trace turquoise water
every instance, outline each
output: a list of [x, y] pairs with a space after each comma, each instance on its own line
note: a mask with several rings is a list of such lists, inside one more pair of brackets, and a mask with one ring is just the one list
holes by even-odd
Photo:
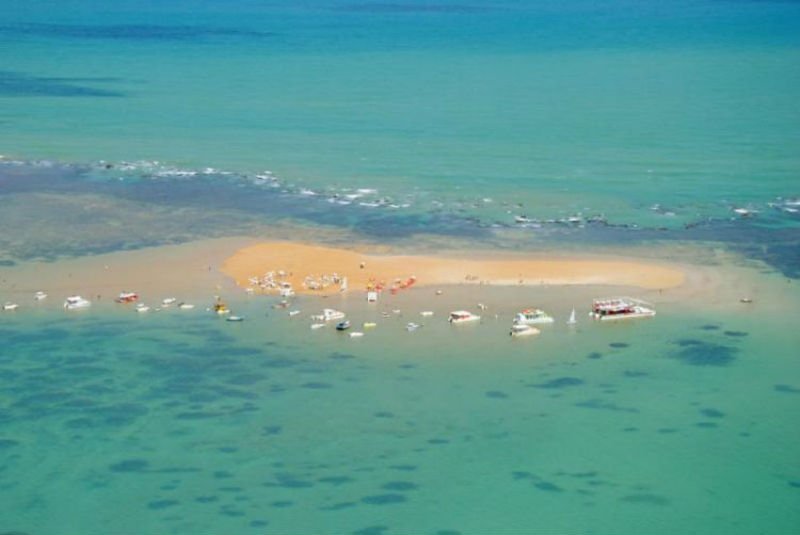
[[[403, 330], [422, 305], [403, 295], [392, 302], [405, 316], [383, 320], [364, 339], [352, 340], [273, 312], [267, 298], [233, 303], [248, 319], [232, 325], [201, 311], [139, 315], [105, 305], [75, 316], [31, 305], [0, 317], [0, 527], [22, 533], [344, 533], [360, 534], [617, 533], [784, 534], [800, 530], [797, 410], [800, 406], [796, 280], [800, 275], [800, 5], [793, 2], [506, 2], [476, 3], [391, 2], [121, 1], [109, 6], [86, 0], [20, 2], [4, 8], [0, 32], [0, 299], [18, 297], [2, 269], [24, 260], [48, 260], [229, 235], [391, 245], [407, 251], [459, 248], [608, 252], [646, 243], [649, 258], [718, 263], [717, 250], [733, 251], [752, 266], [753, 287], [775, 297], [730, 307], [661, 304], [656, 320], [619, 325], [580, 323], [576, 332], [559, 323], [534, 340], [509, 340], [510, 312], [534, 302], [562, 318], [592, 297], [576, 289], [492, 290], [490, 309], [483, 324], [454, 331], [441, 314], [477, 301], [476, 296], [445, 297], [421, 331]], [[345, 304], [357, 322], [373, 318], [362, 302]], [[300, 300], [303, 311], [322, 307], [318, 301]], [[758, 211], [742, 218], [734, 208]]]
[[[487, 533], [642, 533], [788, 533], [798, 525], [798, 471], [795, 447], [800, 431], [787, 416], [797, 410], [799, 393], [793, 320], [770, 316], [770, 325], [755, 325], [739, 312], [710, 317], [666, 307], [655, 321], [621, 325], [597, 325], [580, 318], [577, 330], [554, 324], [535, 340], [509, 339], [506, 322], [519, 295], [510, 289], [499, 296], [509, 302], [480, 325], [452, 328], [441, 315], [423, 319], [424, 328], [409, 334], [402, 327], [417, 314], [408, 295], [381, 306], [403, 308], [404, 317], [386, 319], [361, 304], [349, 303], [354, 321], [377, 319], [379, 326], [358, 341], [326, 329], [309, 334], [307, 323], [270, 310], [266, 298], [232, 304], [247, 321], [233, 325], [199, 310], [140, 315], [103, 306], [86, 314], [40, 311], [4, 319], [0, 388], [4, 400], [2, 446], [5, 528], [33, 533], [119, 533], [135, 527], [141, 533]], [[528, 291], [563, 320], [563, 291]], [[316, 301], [308, 299], [297, 306], [311, 312]]]
[[[0, 145], [4, 154], [23, 159], [48, 158], [74, 162], [157, 161], [180, 168], [214, 168], [255, 174], [268, 168], [285, 182], [322, 193], [367, 187], [423, 211], [446, 209], [511, 223], [513, 214], [541, 218], [602, 214], [621, 222], [669, 225], [730, 213], [730, 207], [750, 204], [760, 208], [777, 197], [797, 196], [800, 141], [799, 7], [791, 2], [641, 2], [570, 2], [564, 6], [523, 1], [477, 6], [426, 3], [274, 2], [241, 2], [159, 3], [124, 2], [98, 9], [94, 2], [28, 3], [7, 8], [0, 31], [3, 71], [0, 87]], [[649, 209], [657, 203], [674, 216]]]

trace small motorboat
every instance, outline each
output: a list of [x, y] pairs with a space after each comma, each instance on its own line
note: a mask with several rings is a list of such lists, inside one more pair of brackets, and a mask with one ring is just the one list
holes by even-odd
[[739, 301], [744, 304], [749, 304], [753, 303], [753, 302], [752, 298], [746, 297], [741, 297]]
[[378, 298], [378, 294], [377, 291], [372, 290], [367, 292], [367, 302], [377, 302]]
[[450, 313], [448, 320], [451, 324], [458, 324], [472, 322], [480, 320], [480, 316], [476, 315], [464, 310], [456, 311]]
[[345, 320], [340, 322], [336, 325], [336, 330], [339, 331], [343, 331], [347, 330], [351, 327], [351, 323], [349, 320]]
[[168, 297], [170, 298], [164, 298], [162, 301], [162, 306], [165, 307], [171, 306], [172, 304], [176, 303], [177, 299], [173, 297]]
[[14, 311], [18, 309], [19, 305], [16, 303], [12, 303], [8, 302], [3, 305], [2, 308], [5, 311]]
[[226, 304], [218, 296], [217, 300], [212, 309], [216, 314], [221, 315], [229, 314], [230, 310]]
[[299, 315], [301, 311], [299, 310], [293, 310], [288, 312], [289, 317], [293, 317]]
[[521, 337], [539, 334], [541, 331], [533, 326], [526, 324], [513, 324], [510, 331], [510, 336], [515, 337]]
[[363, 337], [365, 333], [356, 331], [357, 332], [353, 332], [349, 333], [349, 336], [352, 338]]
[[91, 302], [85, 299], [80, 296], [71, 296], [67, 297], [63, 305], [66, 310], [74, 310], [83, 309], [87, 308], [91, 306]]
[[120, 303], [132, 303], [138, 301], [139, 297], [137, 293], [133, 292], [124, 292], [123, 290], [115, 300], [115, 302]]
[[41, 291], [37, 291], [34, 295], [34, 299], [38, 301], [42, 300], [46, 298], [47, 298], [47, 294], [45, 292]]
[[409, 322], [406, 326], [406, 330], [409, 332], [412, 332], [417, 330], [422, 327], [420, 326], [422, 325], [413, 322]]
[[423, 311], [419, 314], [424, 317], [429, 317], [434, 315], [434, 312], [432, 311]]
[[340, 311], [332, 309], [324, 309], [321, 315], [315, 317], [315, 319], [319, 319], [321, 321], [326, 321], [341, 320], [345, 318], [345, 314]]
[[227, 316], [226, 321], [231, 322], [240, 322], [244, 321], [244, 317], [240, 316], [232, 315], [228, 317]]
[[373, 328], [377, 326], [377, 323], [373, 322], [364, 322], [363, 324], [363, 328]]
[[187, 303], [183, 303], [183, 302], [177, 305], [179, 309], [184, 310], [189, 310], [194, 309], [195, 305]]
[[135, 306], [135, 310], [140, 313], [144, 313], [149, 311], [150, 307], [142, 303], [140, 303]]
[[310, 328], [313, 330], [317, 330], [325, 327], [327, 325], [324, 323], [315, 323], [310, 326]]
[[592, 308], [590, 315], [595, 319], [603, 321], [609, 321], [638, 318], [649, 318], [655, 316], [656, 312], [652, 305], [640, 300], [627, 297], [616, 297], [612, 298], [601, 299], [593, 301]]

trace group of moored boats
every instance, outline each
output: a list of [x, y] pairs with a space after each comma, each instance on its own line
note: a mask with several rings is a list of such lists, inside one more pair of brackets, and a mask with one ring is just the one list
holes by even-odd
[[[639, 318], [647, 318], [655, 316], [656, 312], [652, 305], [643, 301], [628, 297], [614, 297], [594, 300], [589, 314], [592, 319], [602, 321], [610, 321]], [[539, 308], [527, 308], [516, 314], [513, 319], [509, 334], [513, 337], [522, 337], [536, 335], [541, 332], [535, 325], [551, 324], [555, 321], [553, 317]], [[311, 316], [312, 321], [311, 330], [322, 329], [331, 322], [336, 322], [335, 329], [340, 332], [349, 331], [353, 325], [344, 312], [326, 307], [321, 314]], [[481, 320], [481, 316], [465, 310], [456, 310], [449, 314], [447, 321], [454, 325], [477, 322]], [[231, 314], [231, 310], [221, 298], [217, 297], [216, 301], [209, 310], [220, 316], [226, 316], [226, 321], [237, 322], [243, 321], [244, 317]], [[136, 312], [148, 312], [150, 307], [139, 302], [139, 295], [134, 292], [121, 292], [115, 302], [122, 304], [135, 304]], [[63, 306], [65, 310], [77, 310], [89, 308], [92, 302], [78, 295], [66, 297]], [[169, 297], [162, 300], [161, 305], [156, 311], [173, 305], [181, 309], [192, 309], [194, 305], [182, 302], [178, 304], [176, 298]], [[15, 311], [19, 306], [15, 303], [7, 303], [2, 306], [3, 311]], [[410, 321], [405, 328], [410, 332], [419, 329], [422, 325]], [[573, 325], [577, 323], [574, 308], [566, 324]], [[37, 292], [33, 297], [38, 301], [48, 297], [44, 292]], [[361, 331], [350, 331], [349, 337], [362, 337], [365, 333]], [[376, 327], [375, 322], [363, 322], [363, 329]], [[300, 310], [290, 310], [289, 317], [300, 315]], [[433, 311], [424, 311], [420, 314], [425, 317], [433, 316]], [[285, 300], [275, 307], [286, 308], [289, 303]], [[399, 314], [400, 310], [395, 310], [394, 314]], [[482, 310], [486, 307], [479, 305]], [[386, 311], [384, 317], [389, 315]]]

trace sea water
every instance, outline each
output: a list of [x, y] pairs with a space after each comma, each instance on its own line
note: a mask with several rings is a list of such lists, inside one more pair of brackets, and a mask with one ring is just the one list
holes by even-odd
[[[432, 319], [416, 315], [423, 301], [395, 301], [403, 317], [384, 318], [360, 340], [275, 313], [268, 298], [232, 303], [245, 322], [227, 323], [202, 310], [144, 315], [105, 305], [78, 315], [28, 307], [0, 316], [0, 526], [26, 533], [405, 533], [785, 533], [797, 530], [800, 475], [797, 456], [800, 373], [796, 360], [798, 248], [798, 6], [790, 2], [502, 2], [489, 5], [421, 2], [116, 2], [111, 6], [74, 0], [6, 5], [0, 30], [0, 251], [2, 265], [233, 235], [313, 239], [336, 243], [387, 243], [413, 251], [440, 247], [601, 251], [646, 243], [649, 257], [673, 259], [684, 243], [694, 259], [700, 247], [730, 249], [751, 266], [758, 287], [785, 288], [779, 305], [769, 299], [750, 309], [732, 299], [728, 308], [664, 304], [655, 320], [611, 325], [584, 322], [587, 296], [560, 289], [498, 292], [481, 325], [452, 327], [442, 317], [448, 310], [476, 305], [467, 293], [438, 305]], [[535, 303], [561, 320], [534, 339], [512, 340], [507, 331], [512, 311]], [[363, 304], [344, 303], [358, 322], [373, 318]], [[573, 306], [582, 312], [573, 331], [561, 323]], [[419, 331], [405, 332], [406, 321], [425, 323]], [[301, 299], [304, 314], [321, 303]], [[758, 211], [744, 218], [734, 208]]]
[[[507, 290], [508, 304], [485, 312], [481, 324], [452, 326], [445, 319], [450, 302], [434, 303], [434, 317], [421, 317], [410, 295], [382, 305], [350, 304], [353, 321], [373, 320], [379, 324], [358, 340], [329, 327], [311, 332], [305, 315], [321, 304], [314, 298], [300, 298], [301, 318], [267, 306], [276, 299], [260, 297], [230, 303], [246, 321], [232, 324], [201, 309], [140, 314], [112, 305], [85, 312], [36, 311], [4, 318], [2, 372], [4, 525], [17, 531], [57, 533], [105, 533], [135, 530], [145, 533], [249, 532], [258, 533], [455, 533], [610, 532], [785, 533], [797, 526], [797, 427], [791, 419], [800, 397], [792, 318], [765, 313], [757, 322], [736, 312], [711, 316], [667, 306], [656, 320], [617, 324], [593, 323], [580, 314], [577, 327], [565, 326], [564, 291], [531, 291], [523, 297], [539, 301], [559, 318], [534, 340], [508, 337], [508, 321], [521, 293]], [[402, 315], [380, 315], [385, 307], [400, 307]], [[404, 330], [407, 320], [424, 324], [415, 332]]]

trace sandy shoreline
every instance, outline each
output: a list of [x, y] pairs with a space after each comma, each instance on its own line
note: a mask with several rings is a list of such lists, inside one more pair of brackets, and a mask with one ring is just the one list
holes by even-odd
[[[340, 292], [341, 285], [330, 283], [334, 277], [340, 280], [346, 278], [349, 290], [364, 290], [371, 285], [380, 285], [387, 289], [406, 285], [413, 280], [414, 286], [466, 284], [504, 286], [577, 285], [608, 285], [636, 287], [649, 290], [674, 288], [683, 284], [687, 276], [680, 268], [641, 261], [622, 259], [597, 259], [575, 258], [543, 259], [522, 255], [502, 255], [482, 258], [480, 253], [465, 257], [374, 254], [345, 249], [290, 242], [267, 242], [247, 246], [237, 251], [222, 264], [221, 270], [243, 288], [258, 286], [253, 284], [253, 277], [262, 279], [270, 271], [275, 282], [290, 282], [295, 292], [309, 294], [328, 294]], [[313, 288], [325, 282], [329, 283], [325, 288]]]

